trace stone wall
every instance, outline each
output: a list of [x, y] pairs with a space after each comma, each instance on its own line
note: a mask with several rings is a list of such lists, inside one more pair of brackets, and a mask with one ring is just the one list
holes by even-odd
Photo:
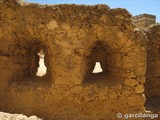
[[[147, 93], [146, 94], [150, 96], [160, 96], [160, 91], [159, 91], [160, 89], [156, 89], [160, 87], [157, 86], [160, 86], [159, 79], [160, 72], [159, 68], [160, 64], [160, 47], [159, 49], [160, 45], [160, 25], [156, 25], [152, 27], [151, 27], [147, 33], [149, 39], [148, 43], [147, 56], [147, 66], [146, 87], [149, 89], [146, 89]], [[152, 91], [151, 89], [152, 87]]]
[[[145, 94], [147, 98], [147, 102], [146, 103], [150, 110], [151, 109], [158, 109], [159, 111], [160, 105], [160, 81], [159, 83], [160, 77], [160, 45], [160, 25], [155, 25], [151, 27], [146, 32], [148, 37], [147, 57], [147, 68], [146, 73]], [[152, 104], [149, 104], [150, 103]]]
[[[134, 31], [131, 19], [131, 15], [124, 9], [111, 9], [105, 5], [88, 6], [80, 5], [55, 5], [55, 6], [31, 4], [25, 3], [23, 6], [14, 1], [7, 0], [1, 0], [0, 3], [0, 59], [0, 102], [0, 110], [2, 111], [22, 113], [28, 115], [34, 114], [46, 119], [51, 120], [75, 119], [80, 120], [117, 119], [116, 115], [118, 112], [125, 113], [136, 113], [144, 111], [145, 98], [143, 94], [144, 90], [146, 63], [146, 38], [142, 31]], [[47, 74], [43, 77], [37, 77], [36, 73], [38, 66], [38, 58], [37, 53], [42, 49], [45, 53], [45, 64], [47, 67]], [[91, 73], [96, 62], [101, 62], [104, 71], [99, 74], [95, 74]]]
[[132, 20], [136, 28], [146, 28], [150, 26], [151, 25], [155, 24], [156, 22], [156, 16], [155, 15], [145, 14], [139, 14], [141, 15], [134, 16], [133, 15]]

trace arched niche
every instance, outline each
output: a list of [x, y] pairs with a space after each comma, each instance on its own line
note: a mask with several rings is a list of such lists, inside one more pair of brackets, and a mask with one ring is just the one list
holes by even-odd
[[[107, 54], [105, 48], [101, 42], [97, 42], [94, 47], [93, 47], [90, 55], [88, 60], [89, 64], [89, 66], [88, 75], [90, 73], [95, 74], [101, 73], [105, 72], [106, 68]], [[101, 67], [102, 72], [97, 71], [96, 73], [93, 73], [94, 69], [96, 69], [97, 64], [99, 64], [100, 69]]]
[[[33, 41], [29, 43], [25, 46], [25, 51], [21, 52], [23, 53], [18, 56], [21, 58], [23, 57], [23, 61], [17, 64], [20, 66], [19, 69], [15, 69], [14, 73], [16, 73], [13, 76], [13, 80], [11, 82], [20, 84], [24, 85], [35, 86], [50, 86], [52, 81], [50, 69], [50, 60], [49, 49], [47, 45], [39, 41]], [[38, 73], [42, 63], [43, 61], [43, 66], [45, 66], [45, 72], [43, 75], [39, 75]], [[15, 62], [19, 60], [17, 58]], [[40, 71], [44, 71], [44, 70], [42, 70]]]
[[87, 59], [87, 66], [88, 68], [84, 79], [83, 84], [101, 84], [106, 83], [106, 81], [108, 74], [110, 74], [108, 70], [109, 70], [108, 67], [110, 67], [106, 64], [108, 64], [109, 51], [107, 51], [108, 49], [104, 42], [98, 41], [93, 45], [93, 46], [91, 50], [90, 54]]

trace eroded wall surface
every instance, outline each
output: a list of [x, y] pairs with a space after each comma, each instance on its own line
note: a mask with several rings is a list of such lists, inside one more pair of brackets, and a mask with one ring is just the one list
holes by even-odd
[[160, 64], [160, 25], [156, 25], [152, 27], [151, 27], [147, 33], [149, 40], [147, 44], [148, 44], [147, 55], [147, 66], [146, 83], [146, 87], [149, 89], [146, 89], [146, 95], [151, 96], [160, 96], [160, 89], [158, 89], [160, 85], [159, 81], [160, 75], [160, 68], [159, 70]]
[[[19, 112], [28, 115], [36, 114], [41, 118], [49, 120], [75, 119], [80, 120], [117, 119], [116, 115], [118, 112], [125, 113], [136, 113], [144, 111], [145, 97], [143, 96], [145, 79], [146, 61], [146, 51], [145, 53], [146, 39], [142, 31], [135, 31], [131, 21], [131, 15], [124, 9], [111, 9], [105, 5], [88, 6], [80, 5], [57, 5], [53, 6], [32, 4], [25, 3], [23, 6], [14, 1], [9, 0], [5, 1], [1, 0], [0, 3], [0, 79], [1, 82], [0, 87], [0, 110], [11, 112]], [[47, 74], [43, 77], [37, 77], [36, 73], [38, 66], [38, 58], [37, 54], [42, 48], [45, 53], [45, 64], [47, 67]], [[101, 74], [92, 74], [91, 72], [96, 61], [102, 63], [102, 67], [105, 71]], [[100, 47], [103, 52], [99, 52]]]
[[156, 111], [160, 109], [160, 81], [159, 83], [160, 77], [160, 25], [156, 24], [158, 25], [151, 26], [146, 32], [148, 37], [147, 54], [147, 66], [146, 73], [145, 94], [147, 99], [146, 104], [149, 110], [150, 109]]
[[156, 16], [155, 15], [145, 14], [139, 14], [141, 15], [134, 16], [133, 15], [132, 20], [136, 28], [139, 28], [144, 29], [152, 25], [156, 24]]

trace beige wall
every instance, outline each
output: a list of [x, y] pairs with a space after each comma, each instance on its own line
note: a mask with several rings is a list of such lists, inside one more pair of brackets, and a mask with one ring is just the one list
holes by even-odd
[[133, 15], [132, 20], [136, 28], [146, 28], [150, 26], [151, 25], [155, 24], [156, 22], [156, 16], [152, 15], [144, 14], [140, 15], [134, 16]]

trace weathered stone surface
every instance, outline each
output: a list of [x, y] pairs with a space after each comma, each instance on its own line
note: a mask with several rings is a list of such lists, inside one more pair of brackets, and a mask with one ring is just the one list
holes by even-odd
[[57, 26], [58, 28], [57, 22], [53, 20], [54, 21], [50, 21], [47, 25], [47, 28], [50, 30], [54, 30]]
[[43, 120], [39, 118], [35, 116], [33, 116], [27, 117], [27, 116], [20, 114], [12, 114], [1, 112], [0, 113], [0, 120]]
[[136, 86], [135, 89], [135, 93], [143, 93], [144, 91], [144, 85], [140, 84]]
[[139, 95], [135, 94], [136, 95], [129, 96], [127, 101], [128, 105], [132, 107], [141, 106], [140, 108], [143, 108], [144, 107], [143, 103], [144, 99], [142, 96], [143, 95]]
[[[0, 102], [0, 109], [4, 111], [12, 111], [16, 113], [23, 113], [27, 115], [37, 115], [47, 120], [63, 120], [67, 119], [72, 120], [76, 119], [83, 120], [98, 120], [102, 119], [111, 120], [116, 120], [116, 113], [121, 112], [133, 112], [144, 109], [145, 100], [141, 95], [141, 93], [136, 94], [134, 90], [139, 83], [143, 86], [144, 82], [139, 79], [145, 77], [146, 63], [146, 38], [142, 31], [135, 31], [131, 19], [131, 15], [124, 9], [111, 9], [106, 5], [84, 6], [86, 5], [43, 5], [24, 3], [19, 4], [14, 0], [3, 0], [0, 3], [0, 59]], [[44, 53], [44, 63], [47, 68], [47, 73], [42, 77], [37, 77], [36, 75], [39, 64], [39, 56], [37, 55], [42, 49]], [[93, 74], [92, 73], [96, 62], [100, 62], [103, 70], [103, 73]], [[34, 119], [34, 116], [28, 119]]]
[[160, 96], [160, 81], [159, 83], [160, 77], [160, 68], [159, 70], [160, 64], [160, 25], [154, 25], [147, 29], [149, 30], [147, 31], [146, 32], [148, 38], [147, 57], [147, 64], [146, 75], [146, 79], [145, 88], [146, 88], [145, 92], [146, 96], [150, 97], [155, 96]]
[[155, 15], [145, 14], [139, 14], [141, 15], [133, 16], [132, 18], [133, 24], [134, 22], [135, 27], [139, 29], [139, 28], [144, 29], [156, 23], [156, 16]]
[[137, 85], [138, 83], [139, 82], [135, 79], [131, 79], [127, 78], [124, 80], [124, 84], [127, 86], [129, 86], [133, 87]]

